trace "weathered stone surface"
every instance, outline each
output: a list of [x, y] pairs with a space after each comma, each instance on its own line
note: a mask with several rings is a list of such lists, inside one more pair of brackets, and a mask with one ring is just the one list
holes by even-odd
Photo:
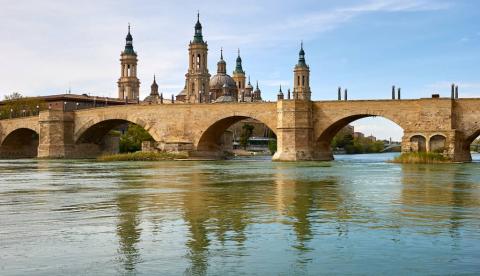
[[[56, 110], [41, 112], [40, 116], [5, 120], [0, 121], [0, 152], [11, 152], [13, 141], [21, 141], [20, 136], [35, 133], [39, 135], [38, 157], [70, 158], [90, 157], [100, 154], [105, 148], [104, 137], [113, 128], [118, 127], [130, 122], [141, 126], [149, 132], [156, 142], [154, 147], [159, 150], [188, 152], [193, 156], [202, 156], [217, 157], [222, 154], [224, 143], [221, 136], [229, 126], [243, 119], [252, 118], [262, 122], [276, 133], [278, 140], [278, 151], [272, 159], [282, 161], [313, 160], [331, 160], [333, 156], [330, 149], [330, 141], [340, 129], [357, 119], [374, 116], [379, 116], [389, 119], [403, 128], [402, 151], [415, 151], [423, 147], [428, 151], [440, 151], [451, 157], [456, 161], [471, 161], [469, 145], [480, 133], [480, 99], [455, 99], [438, 99], [395, 100], [329, 101], [319, 101], [283, 100], [276, 102], [208, 104], [184, 104], [134, 105], [100, 108], [67, 112]], [[32, 154], [31, 147], [22, 151]], [[32, 132], [16, 131], [20, 129], [28, 129]]]

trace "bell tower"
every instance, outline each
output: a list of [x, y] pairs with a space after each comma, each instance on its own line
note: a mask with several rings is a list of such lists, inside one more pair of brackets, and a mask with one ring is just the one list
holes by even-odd
[[311, 97], [311, 92], [309, 84], [309, 79], [310, 71], [308, 66], [305, 61], [305, 53], [303, 47], [303, 41], [301, 47], [299, 54], [299, 59], [294, 69], [294, 85], [293, 98], [296, 100], [301, 100], [310, 101]]
[[133, 38], [130, 32], [130, 24], [128, 27], [128, 33], [126, 37], [126, 43], [124, 51], [122, 51], [120, 60], [121, 64], [121, 75], [118, 81], [118, 98], [123, 99], [133, 99], [135, 100], [139, 98], [139, 92], [140, 82], [137, 76], [137, 61], [138, 63], [137, 54], [133, 48]]
[[242, 67], [242, 60], [240, 56], [240, 51], [238, 48], [238, 56], [236, 60], [236, 66], [234, 71], [233, 72], [233, 76], [232, 76], [236, 84], [239, 91], [245, 89], [245, 85], [246, 79], [245, 73]]
[[186, 92], [185, 101], [188, 103], [194, 103], [205, 102], [209, 91], [209, 85], [210, 75], [208, 71], [207, 55], [208, 53], [208, 44], [203, 39], [202, 30], [202, 26], [199, 20], [199, 12], [197, 15], [197, 20], [195, 27], [194, 39], [189, 43], [189, 67], [186, 75]]

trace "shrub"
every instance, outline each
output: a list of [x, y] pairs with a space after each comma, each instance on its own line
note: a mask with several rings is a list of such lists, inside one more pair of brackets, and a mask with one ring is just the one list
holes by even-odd
[[410, 152], [406, 153], [403, 153], [397, 157], [390, 161], [394, 163], [415, 164], [429, 164], [442, 163], [451, 162], [451, 159], [450, 159], [439, 153], [431, 152]]
[[159, 152], [142, 152], [138, 152], [130, 153], [126, 153], [107, 155], [103, 155], [97, 158], [98, 161], [110, 162], [113, 161], [160, 161], [167, 160], [182, 159], [186, 159], [187, 157], [186, 155], [177, 153]]

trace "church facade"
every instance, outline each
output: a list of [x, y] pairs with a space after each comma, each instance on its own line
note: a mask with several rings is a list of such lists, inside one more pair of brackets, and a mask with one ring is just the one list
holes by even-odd
[[231, 77], [227, 72], [227, 67], [226, 62], [223, 57], [223, 48], [220, 52], [220, 58], [217, 64], [217, 73], [213, 76], [210, 75], [208, 68], [208, 43], [203, 39], [202, 26], [199, 19], [199, 15], [197, 15], [197, 21], [195, 25], [194, 39], [189, 44], [188, 52], [189, 66], [185, 78], [185, 84], [184, 88], [176, 97], [177, 102], [192, 103], [232, 102], [257, 101], [262, 101], [261, 92], [257, 85], [256, 93], [255, 95], [250, 80], [246, 86], [246, 75], [242, 65], [242, 60], [240, 56], [240, 51], [238, 51], [238, 56], [236, 60], [236, 66]]
[[[255, 102], [262, 101], [262, 94], [257, 80], [255, 88], [251, 83], [244, 70], [239, 50], [232, 76], [227, 73], [227, 64], [223, 57], [223, 49], [221, 49], [216, 74], [212, 76], [208, 69], [208, 45], [203, 36], [199, 15], [197, 13], [197, 21], [194, 28], [194, 35], [188, 46], [188, 68], [185, 77], [184, 89], [170, 99], [163, 99], [163, 93], [159, 93], [155, 77], [151, 86], [151, 93], [142, 102], [148, 104], [179, 103], [209, 103], [232, 102]], [[133, 48], [133, 40], [129, 25], [125, 48], [120, 55], [121, 73], [118, 82], [118, 98], [124, 100], [135, 100], [140, 103], [140, 81], [137, 76], [137, 65], [138, 61], [137, 54]], [[309, 83], [310, 70], [305, 61], [305, 53], [302, 45], [299, 54], [299, 59], [294, 69], [294, 80], [293, 99], [302, 100], [310, 100], [311, 95]], [[284, 95], [281, 88], [276, 98], [283, 99]], [[286, 99], [291, 99], [291, 94], [289, 89]]]

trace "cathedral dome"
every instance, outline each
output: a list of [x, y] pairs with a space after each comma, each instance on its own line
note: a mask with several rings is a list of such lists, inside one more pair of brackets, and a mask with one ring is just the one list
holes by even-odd
[[225, 87], [226, 88], [232, 89], [236, 89], [236, 84], [232, 77], [226, 74], [216, 74], [211, 78], [209, 83], [210, 89], [221, 89]]

